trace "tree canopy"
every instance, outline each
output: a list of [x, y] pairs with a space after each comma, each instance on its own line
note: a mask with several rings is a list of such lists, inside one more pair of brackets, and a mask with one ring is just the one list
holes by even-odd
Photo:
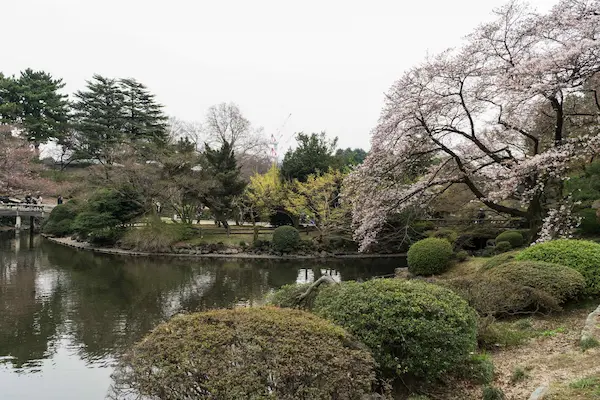
[[318, 133], [313, 133], [309, 135], [301, 132], [296, 135], [296, 140], [298, 144], [297, 148], [293, 150], [291, 149], [287, 151], [284, 157], [281, 170], [282, 174], [285, 178], [290, 180], [297, 179], [305, 182], [309, 175], [321, 172], [326, 172], [333, 164], [334, 159], [333, 156], [337, 143], [337, 137], [332, 140], [327, 139], [325, 132]]

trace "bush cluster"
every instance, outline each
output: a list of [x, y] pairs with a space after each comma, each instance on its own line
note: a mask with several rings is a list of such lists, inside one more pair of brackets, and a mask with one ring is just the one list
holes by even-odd
[[286, 253], [295, 250], [298, 246], [300, 242], [300, 235], [299, 231], [295, 228], [291, 226], [280, 226], [274, 230], [272, 240], [273, 246], [276, 251], [282, 252]]
[[374, 379], [375, 362], [369, 352], [356, 342], [341, 328], [314, 315], [298, 310], [265, 307], [214, 311], [178, 316], [159, 326], [133, 348], [117, 368], [113, 390], [117, 397], [132, 390], [141, 396], [158, 399], [323, 399], [361, 399], [370, 392]]
[[520, 247], [524, 245], [524, 239], [522, 235], [519, 231], [505, 231], [498, 235], [495, 240], [497, 245], [501, 242], [509, 242], [512, 248], [516, 248]]
[[497, 254], [502, 254], [510, 251], [513, 247], [510, 242], [506, 241], [499, 241], [501, 242], [496, 242], [496, 245], [494, 249], [494, 253]]
[[553, 241], [537, 244], [528, 248], [521, 252], [516, 257], [517, 260], [527, 260], [540, 261], [562, 265], [564, 265], [579, 271], [586, 281], [586, 288], [584, 293], [588, 295], [596, 295], [600, 294], [600, 245], [591, 241], [562, 239]]
[[77, 215], [80, 211], [80, 207], [76, 201], [72, 200], [64, 204], [56, 206], [44, 222], [42, 228], [43, 232], [49, 235], [60, 237], [72, 235], [75, 231], [73, 223]]
[[427, 380], [434, 380], [464, 361], [474, 349], [476, 341], [476, 313], [459, 297], [445, 288], [420, 281], [408, 281], [393, 279], [378, 279], [363, 283], [347, 282], [337, 285], [332, 285], [321, 289], [315, 300], [314, 312], [342, 326], [371, 349], [384, 377], [394, 378], [407, 376]]
[[514, 261], [494, 267], [485, 272], [486, 275], [543, 291], [551, 296], [561, 303], [576, 297], [585, 289], [585, 280], [579, 272], [573, 269], [561, 265], [535, 261]]
[[427, 238], [413, 244], [408, 251], [407, 257], [409, 272], [416, 275], [428, 275], [439, 274], [445, 271], [449, 265], [453, 255], [453, 250], [451, 245], [447, 240], [438, 238]]

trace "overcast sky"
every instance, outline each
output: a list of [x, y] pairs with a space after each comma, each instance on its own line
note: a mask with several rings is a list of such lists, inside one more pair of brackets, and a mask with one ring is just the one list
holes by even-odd
[[[291, 117], [282, 132], [285, 138], [283, 146], [288, 147], [294, 132], [327, 132], [329, 136], [338, 136], [341, 147], [369, 147], [370, 131], [376, 122], [383, 103], [383, 94], [404, 71], [430, 54], [460, 44], [461, 38], [483, 21], [490, 19], [492, 9], [502, 4], [505, 0], [415, 0], [318, 0], [287, 1], [281, 0], [160, 0], [4, 0], [2, 4], [2, 50], [0, 70], [10, 75], [28, 67], [45, 70], [65, 80], [68, 93], [83, 88], [86, 80], [96, 73], [112, 77], [133, 77], [147, 85], [165, 106], [168, 114], [187, 120], [203, 120], [208, 106], [222, 102], [235, 102], [254, 125], [263, 126], [268, 135], [276, 131], [291, 112]], [[550, 8], [555, 0], [533, 0], [532, 4], [540, 11]]]

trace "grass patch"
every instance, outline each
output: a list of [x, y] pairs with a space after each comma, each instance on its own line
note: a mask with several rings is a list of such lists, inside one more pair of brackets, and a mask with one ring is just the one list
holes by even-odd
[[558, 328], [550, 330], [545, 330], [539, 333], [539, 336], [546, 337], [553, 337], [557, 335], [557, 334], [561, 334], [566, 332], [566, 329], [563, 327], [558, 327]]
[[510, 380], [512, 384], [518, 383], [523, 381], [529, 378], [529, 372], [531, 368], [527, 367], [526, 368], [522, 368], [517, 366], [512, 372]]
[[586, 338], [580, 341], [580, 347], [582, 350], [584, 352], [590, 349], [595, 348], [600, 346], [600, 342], [596, 339], [592, 337], [586, 337]]

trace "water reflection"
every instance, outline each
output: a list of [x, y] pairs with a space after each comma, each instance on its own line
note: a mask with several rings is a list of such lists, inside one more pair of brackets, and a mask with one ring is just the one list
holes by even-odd
[[[0, 236], [0, 363], [13, 371], [28, 372], [62, 368], [59, 364], [49, 365], [43, 360], [68, 360], [71, 365], [80, 364], [83, 360], [88, 369], [109, 366], [115, 358], [160, 322], [179, 312], [187, 312], [243, 304], [252, 305], [260, 303], [268, 292], [285, 284], [296, 282], [310, 282], [325, 273], [331, 273], [336, 280], [359, 280], [390, 274], [398, 266], [399, 260], [379, 260], [326, 263], [318, 262], [297, 262], [201, 260], [148, 259], [101, 255], [75, 250], [50, 243], [38, 237], [21, 236], [16, 239], [12, 236]], [[0, 374], [0, 383], [20, 387], [8, 378], [5, 372]]]

